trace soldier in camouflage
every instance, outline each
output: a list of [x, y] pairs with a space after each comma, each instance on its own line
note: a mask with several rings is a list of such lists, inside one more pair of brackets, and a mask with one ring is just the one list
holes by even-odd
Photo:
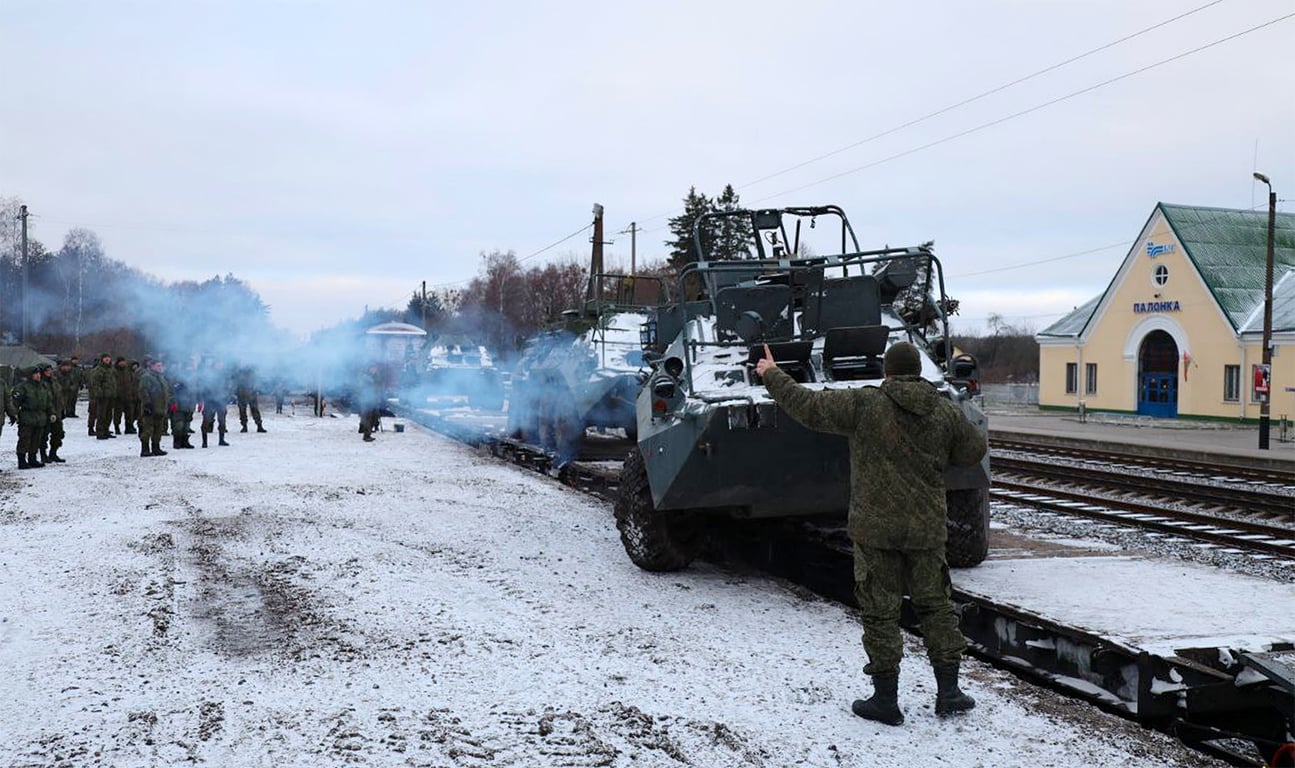
[[60, 415], [64, 418], [74, 417], [75, 401], [79, 391], [80, 383], [79, 373], [70, 359], [60, 360], [54, 375], [55, 385], [59, 389], [63, 408]]
[[191, 365], [182, 365], [170, 379], [173, 407], [170, 412], [170, 427], [173, 449], [190, 449], [194, 447], [190, 439], [192, 432], [191, 422], [197, 402], [194, 382], [194, 373]]
[[138, 389], [141, 405], [140, 427], [138, 432], [141, 445], [141, 457], [163, 456], [168, 454], [161, 448], [160, 440], [169, 416], [169, 409], [172, 402], [170, 387], [164, 375], [164, 362], [156, 358], [149, 361], [149, 369], [140, 376]]
[[84, 385], [84, 378], [85, 372], [81, 365], [79, 356], [73, 354], [68, 362], [70, 370], [67, 384], [65, 388], [68, 393], [65, 399], [66, 410], [64, 414], [66, 418], [78, 418], [76, 411], [76, 405], [79, 394]]
[[110, 427], [112, 422], [114, 404], [117, 396], [117, 378], [110, 354], [105, 352], [100, 355], [100, 362], [90, 372], [87, 377], [87, 383], [90, 399], [88, 433], [94, 435], [102, 441], [113, 437]]
[[897, 684], [903, 647], [898, 622], [906, 588], [915, 609], [937, 682], [936, 714], [943, 716], [973, 709], [975, 701], [958, 687], [959, 663], [966, 646], [951, 599], [951, 584], [944, 552], [947, 535], [947, 513], [943, 472], [948, 465], [965, 466], [979, 462], [986, 450], [985, 440], [960, 411], [921, 376], [921, 357], [915, 346], [901, 342], [887, 349], [883, 363], [885, 379], [880, 387], [813, 391], [801, 386], [777, 367], [767, 346], [756, 368], [772, 396], [789, 415], [810, 429], [844, 435], [849, 441], [852, 468], [848, 530], [854, 545], [855, 595], [861, 609], [864, 629], [863, 642], [868, 661], [863, 671], [872, 677], [874, 696], [853, 702], [852, 710], [857, 716], [891, 725], [901, 725], [905, 719], [898, 705]]
[[44, 466], [37, 457], [43, 431], [49, 425], [54, 414], [49, 389], [42, 381], [41, 371], [37, 366], [25, 369], [23, 380], [15, 387], [12, 397], [17, 414], [18, 434], [17, 456], [19, 469], [39, 468]]
[[136, 377], [132, 375], [129, 360], [119, 356], [116, 361], [115, 372], [117, 379], [117, 392], [113, 410], [112, 425], [113, 432], [118, 435], [122, 434], [121, 425], [124, 420], [126, 434], [135, 434], [134, 424], [138, 413], [132, 413], [132, 405], [136, 402], [133, 397], [138, 384]]
[[[15, 404], [12, 397], [13, 389], [6, 379], [7, 371], [0, 371], [0, 434], [2, 434], [6, 419], [11, 426], [17, 424], [17, 412]], [[22, 458], [20, 454], [20, 463]]]
[[212, 431], [218, 428], [219, 446], [229, 446], [226, 440], [227, 426], [227, 407], [230, 397], [230, 381], [224, 370], [222, 362], [214, 357], [203, 360], [196, 375], [198, 407], [202, 414], [201, 430], [203, 448], [208, 447], [208, 438]]
[[248, 432], [248, 411], [250, 411], [258, 433], [264, 433], [268, 431], [263, 427], [262, 418], [259, 408], [259, 392], [256, 386], [254, 373], [251, 367], [244, 366], [237, 369], [234, 376], [235, 391], [242, 432]]
[[63, 421], [66, 410], [64, 389], [61, 383], [56, 377], [51, 366], [46, 365], [41, 368], [43, 382], [49, 391], [52, 408], [51, 419], [41, 438], [39, 452], [40, 461], [46, 464], [55, 463], [65, 463], [65, 460], [58, 456], [58, 450], [62, 445], [65, 437]]

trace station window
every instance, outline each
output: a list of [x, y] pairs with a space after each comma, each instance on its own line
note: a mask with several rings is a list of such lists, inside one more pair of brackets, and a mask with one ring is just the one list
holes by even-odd
[[1096, 394], [1097, 390], [1097, 363], [1085, 363], [1085, 394], [1090, 395]]
[[1240, 365], [1224, 365], [1223, 398], [1225, 402], [1238, 402], [1240, 398], [1241, 385], [1240, 380]]
[[1156, 267], [1152, 275], [1153, 284], [1157, 287], [1163, 287], [1167, 282], [1169, 278], [1169, 271], [1166, 265], [1161, 264]]
[[1065, 394], [1076, 394], [1078, 386], [1078, 363], [1066, 363], [1066, 383]]

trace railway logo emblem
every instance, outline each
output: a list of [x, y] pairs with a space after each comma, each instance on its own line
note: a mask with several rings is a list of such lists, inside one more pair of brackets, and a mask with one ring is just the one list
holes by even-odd
[[1175, 244], [1156, 244], [1147, 240], [1146, 247], [1148, 257], [1155, 258], [1161, 255], [1175, 252]]

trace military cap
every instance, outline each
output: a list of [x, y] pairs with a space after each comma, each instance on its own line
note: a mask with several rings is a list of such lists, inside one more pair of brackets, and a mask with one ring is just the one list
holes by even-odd
[[921, 371], [921, 359], [917, 348], [908, 342], [899, 342], [887, 349], [883, 359], [883, 369], [885, 376], [920, 375]]
[[107, 357], [111, 358], [112, 356], [110, 352], [102, 352], [97, 356], [99, 360], [100, 359]]

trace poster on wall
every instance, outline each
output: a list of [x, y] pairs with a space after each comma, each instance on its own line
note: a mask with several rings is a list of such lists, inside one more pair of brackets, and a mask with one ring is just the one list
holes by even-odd
[[1255, 364], [1253, 367], [1253, 388], [1255, 395], [1259, 398], [1265, 399], [1268, 397], [1270, 388], [1270, 364]]

